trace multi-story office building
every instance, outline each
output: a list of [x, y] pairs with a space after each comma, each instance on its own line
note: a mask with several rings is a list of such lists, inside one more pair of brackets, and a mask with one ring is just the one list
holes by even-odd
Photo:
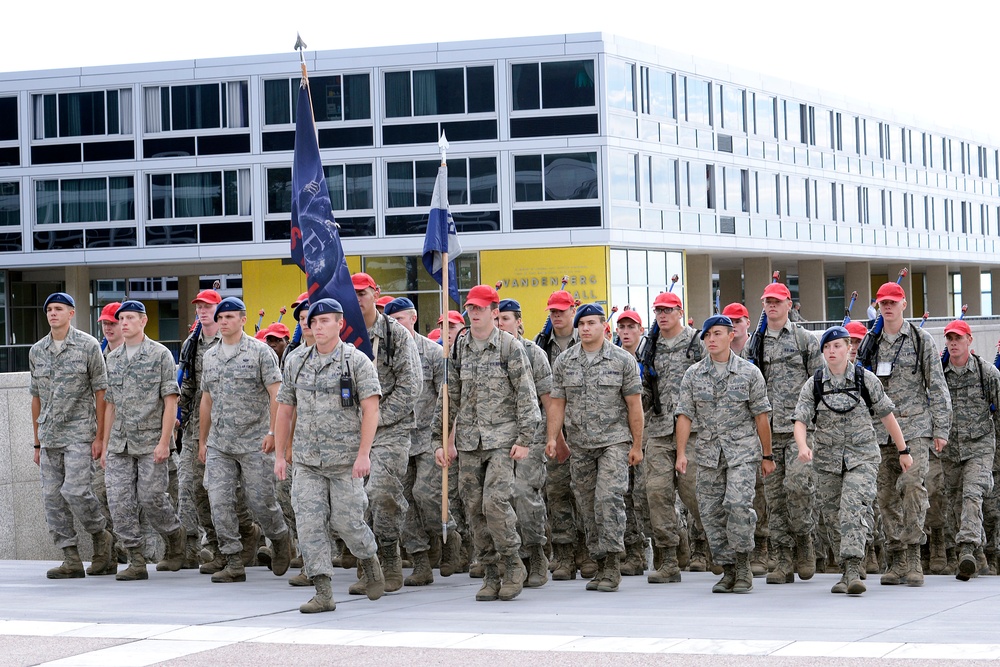
[[[911, 312], [947, 316], [964, 300], [971, 315], [1000, 313], [1000, 295], [992, 290], [1000, 232], [1000, 140], [939, 129], [931, 122], [880, 110], [828, 93], [600, 33], [307, 53], [313, 107], [329, 188], [352, 270], [363, 269], [375, 276], [386, 294], [413, 296], [428, 330], [439, 311], [436, 288], [418, 261], [443, 131], [449, 139], [449, 198], [465, 252], [458, 260], [461, 287], [503, 281], [502, 295], [521, 299], [530, 336], [544, 319], [544, 299], [565, 273], [580, 299], [645, 309], [674, 273], [681, 275], [690, 315], [699, 321], [711, 311], [716, 286], [724, 302], [746, 299], [752, 310], [773, 269], [781, 270], [810, 320], [842, 317], [845, 295], [858, 291], [860, 317], [874, 286], [906, 265]], [[38, 305], [49, 291], [62, 286], [77, 297], [79, 325], [88, 330], [101, 304], [129, 293], [152, 302], [151, 335], [176, 339], [193, 316], [188, 301], [218, 275], [268, 321], [304, 288], [304, 277], [288, 260], [291, 165], [299, 68], [297, 53], [275, 55], [0, 74], [0, 343], [29, 344], [45, 331]]]

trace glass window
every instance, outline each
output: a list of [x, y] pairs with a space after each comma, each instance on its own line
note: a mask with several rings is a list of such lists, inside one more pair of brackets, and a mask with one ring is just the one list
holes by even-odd
[[903, 151], [902, 146], [904, 129], [887, 124], [885, 124], [888, 141], [887, 145], [888, 153], [885, 157], [889, 160], [899, 162], [903, 160]]
[[925, 166], [924, 149], [924, 134], [916, 131], [907, 130], [908, 145], [909, 147], [908, 162], [919, 167]]
[[880, 123], [871, 119], [860, 119], [864, 126], [864, 155], [874, 159], [881, 157], [881, 134]]
[[618, 151], [611, 151], [611, 190], [613, 199], [632, 202], [638, 202], [638, 177], [637, 170], [638, 154]]
[[808, 181], [805, 177], [791, 176], [786, 176], [786, 192], [787, 196], [786, 209], [789, 216], [804, 218], [808, 216], [808, 204], [807, 189]]
[[888, 226], [895, 227], [905, 227], [906, 221], [903, 206], [903, 193], [896, 191], [888, 191], [886, 197], [887, 201], [886, 214]]
[[11, 97], [0, 97], [0, 141], [18, 140], [18, 99], [15, 95]]
[[203, 172], [184, 172], [172, 174], [149, 174], [149, 214], [151, 219], [238, 216], [249, 216], [251, 211], [250, 185], [250, 169]]
[[386, 117], [391, 118], [418, 116], [447, 115], [482, 112], [494, 112], [495, 102], [492, 66], [481, 67], [455, 68], [385, 73], [386, 107]]
[[[497, 204], [497, 174], [496, 157], [482, 158], [452, 158], [448, 164], [448, 202], [452, 207], [473, 204]], [[440, 160], [422, 160], [421, 161], [387, 162], [388, 206], [394, 208], [429, 207], [431, 203]], [[357, 203], [362, 203], [360, 192], [364, 192], [364, 203], [372, 200], [370, 180], [370, 165], [363, 165], [369, 168], [367, 174], [352, 168], [360, 165], [346, 165], [347, 187], [351, 185], [351, 177], [358, 179], [356, 185], [367, 185], [367, 191], [359, 191]], [[349, 194], [349, 207], [351, 202]]]
[[681, 83], [686, 89], [686, 118], [688, 122], [706, 125], [710, 125], [710, 82], [692, 77], [680, 77]]
[[[37, 140], [46, 138], [132, 134], [132, 90], [128, 88], [119, 89], [53, 94], [40, 94], [32, 96], [34, 128], [33, 138]], [[16, 136], [16, 114], [14, 130]]]
[[926, 150], [927, 160], [926, 166], [930, 168], [939, 169], [941, 168], [940, 159], [940, 147], [936, 142], [935, 138], [930, 133], [924, 133], [924, 142]]
[[677, 160], [658, 156], [650, 156], [648, 161], [649, 169], [649, 203], [667, 206], [677, 206], [676, 185]]
[[248, 81], [231, 81], [227, 82], [164, 87], [154, 86], [144, 87], [144, 124], [146, 133], [223, 128], [245, 128], [249, 126], [248, 102]]
[[585, 153], [549, 154], [538, 156], [515, 156], [515, 200], [519, 202], [532, 201], [547, 201], [585, 199], [594, 199], [598, 198], [597, 177], [597, 157], [595, 152]]
[[859, 154], [858, 135], [858, 117], [838, 113], [837, 115], [840, 134], [838, 148], [843, 151], [852, 154]]
[[635, 81], [635, 64], [614, 58], [608, 58], [606, 63], [608, 79], [608, 103], [610, 107], [630, 111], [635, 111], [635, 97], [634, 93]]
[[692, 208], [709, 209], [714, 207], [713, 185], [714, 177], [714, 170], [712, 166], [698, 163], [686, 163], [688, 187], [687, 193], [688, 197], [688, 205]]
[[775, 98], [759, 93], [754, 93], [754, 109], [755, 117], [754, 132], [755, 134], [772, 138], [776, 138], [775, 121]]
[[815, 187], [815, 198], [812, 213], [812, 219], [824, 222], [829, 222], [834, 220], [833, 208], [834, 188], [832, 183], [821, 181], [814, 181]]
[[829, 149], [833, 147], [832, 136], [833, 113], [830, 109], [816, 108], [811, 108], [813, 124], [812, 139], [812, 144], [818, 147]]
[[805, 128], [803, 122], [803, 113], [805, 106], [799, 103], [786, 100], [784, 101], [785, 115], [785, 140], [797, 143], [806, 143]]
[[17, 182], [0, 182], [0, 227], [16, 226], [20, 226], [20, 184]]
[[856, 224], [860, 223], [861, 188], [859, 186], [847, 185], [841, 185], [842, 198], [843, 222]]
[[135, 220], [134, 203], [134, 182], [132, 176], [90, 178], [35, 181], [36, 225], [67, 223], [82, 223]]
[[927, 230], [926, 207], [926, 196], [920, 195], [909, 194], [906, 198], [909, 204], [907, 225], [912, 229]]
[[781, 214], [778, 208], [778, 175], [761, 172], [756, 172], [755, 175], [757, 204], [756, 211], [759, 215], [768, 216]]
[[732, 132], [746, 133], [746, 126], [744, 108], [744, 90], [727, 85], [723, 87], [723, 127]]
[[747, 181], [748, 171], [727, 165], [723, 170], [723, 179], [722, 183], [724, 188], [723, 199], [723, 208], [727, 211], [749, 212], [749, 205], [747, 189]]
[[642, 95], [643, 103], [643, 113], [661, 117], [674, 118], [674, 74], [660, 69], [643, 67], [641, 70], [644, 76]]
[[883, 209], [883, 197], [884, 191], [880, 189], [863, 187], [864, 200], [865, 223], [874, 226], [884, 226]]
[[596, 103], [594, 83], [594, 60], [582, 60], [516, 64], [512, 65], [512, 98], [514, 111], [582, 107], [593, 107]]

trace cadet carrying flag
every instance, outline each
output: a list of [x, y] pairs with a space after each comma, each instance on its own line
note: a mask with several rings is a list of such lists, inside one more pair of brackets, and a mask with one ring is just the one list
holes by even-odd
[[293, 198], [291, 204], [291, 257], [307, 275], [308, 290], [310, 303], [322, 298], [334, 298], [342, 304], [346, 323], [341, 335], [343, 340], [352, 344], [371, 358], [373, 354], [364, 319], [358, 302], [333, 214], [328, 188], [324, 176], [317, 140], [305, 63], [302, 64], [302, 77], [297, 106], [292, 177]]
[[461, 305], [454, 259], [462, 253], [455, 224], [449, 209], [447, 192], [448, 182], [447, 164], [442, 163], [439, 167], [433, 193], [422, 258], [425, 268], [438, 284], [442, 284], [443, 259], [441, 254], [448, 253], [448, 290], [450, 298]]

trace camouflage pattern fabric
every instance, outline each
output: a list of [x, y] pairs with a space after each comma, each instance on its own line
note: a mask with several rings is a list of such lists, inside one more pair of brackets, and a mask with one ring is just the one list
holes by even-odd
[[473, 540], [474, 554], [479, 563], [486, 565], [496, 565], [503, 557], [517, 554], [521, 544], [517, 529], [517, 519], [511, 503], [514, 490], [514, 462], [509, 455], [509, 448], [483, 448], [474, 450], [460, 450], [458, 455], [459, 469], [459, 488]]
[[695, 522], [700, 522], [696, 493], [697, 466], [690, 465], [686, 473], [682, 475], [675, 470], [676, 458], [676, 441], [671, 429], [671, 435], [657, 437], [651, 436], [646, 439], [645, 456], [640, 466], [644, 468], [647, 501], [654, 545], [660, 547], [677, 547], [679, 543], [679, 530], [678, 517], [675, 505], [678, 495]]
[[[175, 364], [172, 355], [166, 347], [146, 337], [130, 361], [124, 344], [108, 355], [108, 390], [105, 397], [107, 402], [115, 406], [115, 417], [111, 429], [108, 445], [108, 453], [123, 453], [127, 450], [133, 456], [152, 454], [160, 439], [165, 406], [164, 397], [177, 394], [179, 390], [176, 380]], [[172, 434], [169, 448], [173, 449]]]
[[[561, 463], [554, 459], [546, 460], [546, 498], [550, 537], [553, 544], [576, 544], [583, 529], [583, 524], [578, 512], [572, 486], [569, 460]], [[553, 334], [549, 345], [542, 350], [546, 352], [550, 367], [564, 350], [578, 343], [578, 334], [574, 328], [568, 347], [562, 348]], [[544, 422], [541, 427], [545, 428]]]
[[438, 404], [438, 398], [444, 379], [444, 360], [442, 354], [442, 346], [417, 333], [413, 338], [419, 356], [422, 375], [422, 389], [415, 405], [415, 426], [411, 433], [409, 453], [411, 457], [428, 453], [432, 454], [440, 444], [432, 439], [432, 430], [433, 416]]
[[109, 451], [106, 458], [106, 482], [108, 499], [116, 534], [121, 538], [122, 545], [129, 549], [140, 548], [143, 544], [143, 534], [140, 524], [140, 508], [144, 519], [155, 532], [165, 537], [180, 528], [180, 520], [168, 494], [169, 474], [167, 462], [155, 463], [152, 453], [137, 454], [130, 451], [118, 452]]
[[78, 544], [74, 518], [80, 521], [86, 531], [91, 534], [96, 533], [111, 525], [107, 522], [92, 488], [92, 469], [93, 463], [90, 442], [60, 447], [42, 447], [40, 454], [40, 472], [46, 521], [51, 536], [56, 547], [60, 549]]
[[713, 562], [718, 565], [735, 565], [737, 553], [750, 553], [754, 547], [754, 530], [757, 518], [753, 506], [754, 483], [758, 464], [749, 460], [736, 465], [728, 464], [725, 453], [720, 453], [717, 466], [699, 465], [696, 486], [702, 524], [711, 550]]
[[[433, 537], [441, 535], [441, 514], [442, 472], [435, 462], [433, 453], [424, 453], [409, 457], [404, 486], [407, 501], [409, 505], [403, 532], [403, 545], [408, 553], [412, 554], [430, 550]], [[457, 524], [449, 511], [448, 533], [451, 534], [457, 530]]]

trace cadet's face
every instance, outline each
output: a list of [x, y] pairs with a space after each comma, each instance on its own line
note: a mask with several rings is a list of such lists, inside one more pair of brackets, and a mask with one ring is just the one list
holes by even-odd
[[734, 339], [738, 340], [747, 338], [750, 325], [749, 319], [744, 317], [733, 319], [734, 329]]
[[277, 354], [280, 359], [287, 345], [288, 341], [285, 337], [265, 336], [265, 343]]
[[576, 309], [572, 308], [564, 310], [553, 309], [549, 309], [549, 315], [554, 329], [558, 331], [564, 331], [572, 328], [573, 319], [575, 315]]
[[127, 311], [120, 314], [118, 317], [121, 327], [124, 340], [128, 343], [133, 344], [141, 340], [144, 334], [144, 328], [148, 320], [146, 315], [132, 311]]
[[734, 338], [733, 330], [720, 324], [712, 327], [706, 332], [703, 341], [708, 352], [716, 355], [720, 354], [729, 348], [730, 343]]
[[101, 322], [101, 326], [104, 337], [112, 344], [117, 343], [122, 339], [122, 331], [120, 322], [116, 321], [108, 321], [106, 320]]
[[413, 332], [417, 319], [417, 313], [413, 310], [406, 310], [393, 313], [388, 317], [391, 317], [405, 327], [408, 331]]
[[203, 327], [208, 326], [210, 327], [214, 325], [214, 315], [216, 307], [216, 304], [212, 304], [202, 301], [198, 301], [194, 304], [198, 321], [202, 324]]
[[333, 349], [340, 338], [340, 334], [345, 322], [341, 314], [333, 313], [322, 314], [314, 315], [311, 321], [311, 330], [315, 338], [315, 343], [317, 348], [320, 352], [327, 353]]
[[577, 326], [581, 343], [593, 343], [599, 341], [604, 338], [604, 323], [599, 315], [589, 315], [579, 319]]
[[851, 363], [855, 363], [857, 355], [862, 339], [852, 337], [850, 340], [850, 345], [849, 354], [848, 358]]
[[950, 356], [960, 360], [966, 358], [970, 351], [972, 343], [972, 336], [952, 332], [946, 335], [946, 345]]
[[356, 290], [356, 294], [361, 309], [363, 313], [371, 313], [376, 311], [375, 302], [378, 297], [376, 291], [370, 287], [362, 290]]
[[220, 331], [224, 337], [236, 335], [243, 327], [246, 321], [246, 316], [237, 311], [227, 311], [219, 314], [217, 318]]
[[307, 315], [308, 309], [306, 308], [300, 311], [299, 318], [299, 324], [301, 329], [302, 337], [307, 345], [312, 345], [315, 343], [315, 339], [311, 329], [307, 323]]
[[515, 336], [518, 336], [519, 327], [521, 320], [515, 316], [514, 312], [500, 312], [499, 315], [498, 322], [499, 328]]
[[467, 302], [466, 307], [470, 321], [470, 328], [474, 331], [479, 332], [483, 332], [493, 327], [499, 314], [498, 308], [493, 308], [489, 306], [479, 306]]
[[772, 322], [781, 323], [786, 319], [792, 306], [791, 300], [785, 300], [769, 297], [763, 300], [764, 309], [768, 320]]
[[849, 343], [849, 339], [836, 339], [825, 344], [822, 351], [825, 359], [829, 366], [839, 366], [847, 359], [850, 347]]
[[654, 308], [654, 313], [657, 323], [662, 331], [671, 331], [683, 323], [683, 309], [678, 307], [673, 307], [659, 306]]
[[617, 327], [617, 332], [624, 348], [631, 349], [637, 346], [642, 333], [639, 325], [631, 319], [619, 320]]
[[448, 327], [449, 335], [449, 340], [452, 342], [464, 326], [465, 325], [454, 322], [449, 321]]
[[879, 310], [885, 321], [896, 322], [902, 319], [903, 313], [906, 307], [906, 300], [898, 301], [888, 299], [884, 299], [878, 302]]
[[76, 310], [65, 304], [59, 303], [50, 303], [46, 309], [46, 315], [50, 328], [58, 329], [67, 326], [70, 322]]

